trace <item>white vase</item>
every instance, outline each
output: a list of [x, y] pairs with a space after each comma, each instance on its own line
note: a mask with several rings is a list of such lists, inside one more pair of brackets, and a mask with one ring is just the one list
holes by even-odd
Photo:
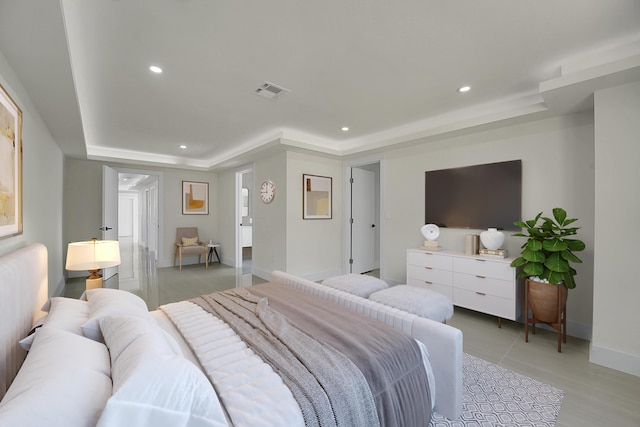
[[496, 250], [500, 248], [504, 242], [505, 237], [503, 232], [499, 231], [495, 228], [489, 228], [488, 230], [480, 233], [480, 239], [484, 247], [490, 250]]

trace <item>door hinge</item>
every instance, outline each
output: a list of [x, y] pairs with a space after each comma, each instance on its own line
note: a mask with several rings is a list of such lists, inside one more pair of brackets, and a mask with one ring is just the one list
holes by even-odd
[[354, 179], [352, 176], [349, 181], [352, 185], [354, 183]]
[[354, 223], [354, 219], [352, 218], [350, 218], [350, 223], [353, 224]]
[[353, 264], [354, 260], [352, 258], [350, 259], [349, 260], [349, 264]]

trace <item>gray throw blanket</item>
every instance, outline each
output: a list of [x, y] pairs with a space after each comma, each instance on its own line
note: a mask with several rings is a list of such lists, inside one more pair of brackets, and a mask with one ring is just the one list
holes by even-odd
[[345, 356], [331, 347], [320, 343], [289, 323], [285, 317], [269, 307], [267, 299], [255, 296], [243, 289], [215, 293], [199, 297], [191, 301], [226, 322], [256, 354], [272, 366], [292, 392], [300, 407], [307, 426], [373, 426], [379, 426], [377, 411], [371, 390], [361, 371]]
[[389, 427], [426, 427], [431, 419], [431, 402], [427, 375], [424, 366], [420, 349], [415, 340], [383, 323], [347, 309], [335, 303], [318, 297], [309, 293], [276, 283], [266, 283], [245, 288], [253, 295], [267, 297], [271, 308], [284, 316], [294, 325], [317, 340], [334, 348], [351, 360], [360, 370], [368, 382], [375, 401], [380, 424]]

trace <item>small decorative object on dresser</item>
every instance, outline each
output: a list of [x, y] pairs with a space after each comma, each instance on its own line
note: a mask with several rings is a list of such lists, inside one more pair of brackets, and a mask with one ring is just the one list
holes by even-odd
[[426, 240], [424, 242], [424, 247], [433, 248], [437, 248], [438, 246], [437, 238], [438, 238], [440, 233], [439, 228], [436, 224], [426, 224], [421, 227], [421, 233]]
[[493, 250], [499, 250], [504, 242], [505, 237], [503, 232], [497, 230], [497, 228], [488, 228], [488, 230], [480, 232], [480, 239], [483, 245], [486, 249]]
[[[553, 208], [553, 218], [543, 217], [541, 211], [534, 219], [525, 221], [518, 221], [513, 224], [525, 229], [525, 233], [515, 233], [514, 236], [528, 237], [526, 241], [522, 246], [521, 256], [513, 260], [512, 267], [522, 267], [519, 278], [527, 278], [525, 289], [525, 341], [528, 341], [528, 327], [531, 322], [535, 333], [535, 323], [546, 323], [558, 332], [558, 352], [561, 352], [561, 338], [566, 343], [566, 311], [567, 289], [575, 288], [574, 276], [578, 273], [569, 263], [579, 263], [583, 261], [572, 252], [584, 251], [585, 245], [583, 241], [568, 237], [576, 235], [579, 227], [569, 226], [578, 220], [574, 218], [568, 218], [565, 210], [561, 208]], [[529, 308], [533, 314], [529, 318]], [[543, 223], [538, 224], [541, 218]]]

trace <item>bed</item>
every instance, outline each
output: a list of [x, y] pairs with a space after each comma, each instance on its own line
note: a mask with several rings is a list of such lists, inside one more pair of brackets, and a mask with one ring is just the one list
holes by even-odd
[[[63, 298], [47, 298], [47, 258], [45, 246], [36, 243], [0, 258], [0, 291], [2, 331], [2, 377], [0, 385], [0, 425], [65, 425], [72, 419], [74, 425], [168, 425], [213, 426], [238, 425], [370, 425], [371, 415], [381, 425], [393, 425], [388, 420], [412, 411], [421, 415], [421, 404], [411, 403], [412, 388], [428, 389], [422, 403], [453, 420], [460, 415], [462, 403], [462, 335], [460, 330], [281, 272], [273, 272], [270, 283], [163, 306], [149, 313], [143, 301], [128, 292], [104, 289], [85, 293], [86, 301]], [[373, 383], [384, 377], [379, 366], [398, 364], [382, 362], [368, 370], [362, 367], [370, 362], [344, 357], [350, 346], [383, 350], [408, 345], [416, 356], [411, 360], [404, 354], [408, 383], [394, 379], [389, 383], [403, 392], [397, 396], [387, 391], [387, 386], [374, 387]], [[337, 324], [353, 323], [372, 330], [364, 335], [347, 331], [345, 336], [313, 339], [289, 326], [287, 319], [298, 311], [303, 314], [330, 309]], [[281, 364], [268, 348], [248, 346], [245, 342], [261, 341], [274, 342], [294, 334], [297, 347], [286, 345], [295, 358], [326, 359], [302, 368]], [[243, 328], [234, 324], [233, 315], [249, 306], [267, 326]], [[301, 403], [309, 394], [308, 387], [323, 389], [326, 402], [318, 403], [314, 399]], [[35, 335], [28, 333], [41, 314], [41, 306], [49, 313]], [[398, 344], [374, 345], [378, 340], [399, 339]], [[300, 319], [294, 324], [312, 327], [318, 322]], [[412, 425], [426, 425], [426, 420], [411, 421]], [[320, 347], [326, 338], [333, 345]], [[328, 331], [322, 322], [320, 333]], [[374, 329], [383, 335], [374, 338]]]

